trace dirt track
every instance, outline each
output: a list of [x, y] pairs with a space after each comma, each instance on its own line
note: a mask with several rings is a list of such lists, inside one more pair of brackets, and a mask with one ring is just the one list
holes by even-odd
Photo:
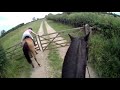
[[[49, 65], [47, 56], [49, 52], [48, 50], [44, 51], [45, 52], [40, 51], [38, 52], [37, 57], [38, 60], [42, 66], [40, 68], [36, 63], [35, 61], [34, 63], [36, 67], [37, 68], [33, 69], [32, 73], [31, 78], [55, 78], [53, 77], [52, 77], [50, 73], [51, 69]], [[89, 78], [88, 70], [89, 69], [90, 77], [91, 78], [97, 78], [97, 77], [94, 72], [92, 68], [88, 65], [88, 69], [86, 68], [86, 78]], [[67, 45], [66, 47], [64, 47], [58, 48], [59, 53], [62, 59], [64, 59], [64, 57], [67, 51], [68, 47]], [[50, 33], [56, 32], [53, 28], [49, 26], [47, 22], [45, 22], [46, 28], [47, 28], [47, 32]], [[42, 26], [43, 25], [43, 21], [40, 26], [40, 28], [38, 32], [39, 35], [43, 35], [44, 34]], [[53, 37], [55, 36], [50, 36]], [[60, 38], [62, 38], [61, 36]]]
[[[50, 76], [50, 71], [51, 70], [49, 66], [49, 63], [48, 63], [48, 58], [47, 58], [47, 55], [48, 55], [49, 51], [48, 50], [43, 52], [42, 51], [38, 51], [38, 54], [37, 54], [37, 60], [38, 60], [38, 62], [40, 62], [41, 65], [41, 67], [38, 66], [37, 63], [33, 60], [36, 67], [33, 70], [31, 75], [31, 78], [50, 78], [51, 76]], [[38, 33], [39, 35], [43, 35], [45, 33], [43, 32], [43, 22], [41, 23]], [[38, 38], [37, 38], [38, 39]], [[38, 40], [39, 41], [39, 40]], [[39, 42], [40, 43], [40, 42]]]

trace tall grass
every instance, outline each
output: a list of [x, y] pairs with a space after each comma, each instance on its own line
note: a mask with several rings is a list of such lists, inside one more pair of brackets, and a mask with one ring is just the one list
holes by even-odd
[[119, 69], [120, 63], [120, 55], [119, 57], [120, 53], [120, 49], [119, 45], [120, 47], [119, 37], [116, 37], [111, 39], [107, 39], [105, 38], [101, 35], [95, 35], [91, 38], [90, 43], [91, 44], [90, 48], [89, 53], [90, 51], [89, 56], [89, 60], [91, 63], [91, 64], [95, 69], [99, 77], [110, 78], [119, 78], [120, 76], [120, 72], [119, 74], [120, 68]]
[[[74, 27], [82, 26], [83, 25], [87, 23], [88, 24], [91, 26], [95, 26], [101, 28], [100, 33], [95, 33], [91, 38], [89, 44], [90, 42], [89, 57], [89, 61], [90, 61], [92, 66], [95, 68], [96, 72], [97, 73], [99, 77], [112, 78], [119, 78], [120, 76], [120, 42], [120, 17], [115, 17], [112, 15], [105, 14], [101, 13], [93, 12], [95, 13], [89, 12], [74, 12], [76, 13], [56, 15], [46, 16], [47, 19], [62, 23], [63, 24], [70, 25]], [[97, 29], [96, 32], [98, 32]]]

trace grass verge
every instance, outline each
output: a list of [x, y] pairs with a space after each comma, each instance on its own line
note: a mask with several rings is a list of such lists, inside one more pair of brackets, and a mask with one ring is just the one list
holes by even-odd
[[[61, 75], [62, 61], [58, 52], [57, 48], [51, 50], [49, 50], [48, 59], [50, 60], [49, 63], [52, 70], [51, 73], [54, 78], [60, 78], [61, 76]], [[47, 34], [47, 29], [46, 28], [45, 23], [43, 23], [44, 34]], [[56, 46], [52, 45], [51, 43], [48, 47], [48, 48], [52, 48]], [[49, 35], [48, 38], [50, 38]]]

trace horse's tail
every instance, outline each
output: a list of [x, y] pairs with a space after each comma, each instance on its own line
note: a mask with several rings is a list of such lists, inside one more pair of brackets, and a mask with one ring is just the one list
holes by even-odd
[[23, 51], [26, 58], [29, 64], [30, 63], [31, 65], [32, 62], [29, 55], [29, 50], [30, 50], [27, 42], [25, 42], [23, 46]]

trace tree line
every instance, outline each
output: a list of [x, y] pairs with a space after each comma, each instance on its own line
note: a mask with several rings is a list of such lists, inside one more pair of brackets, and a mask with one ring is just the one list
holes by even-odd
[[9, 33], [10, 32], [15, 30], [20, 27], [24, 25], [24, 23], [22, 23], [18, 25], [7, 31], [7, 32], [4, 30], [1, 31], [1, 36], [0, 37], [2, 37]]

